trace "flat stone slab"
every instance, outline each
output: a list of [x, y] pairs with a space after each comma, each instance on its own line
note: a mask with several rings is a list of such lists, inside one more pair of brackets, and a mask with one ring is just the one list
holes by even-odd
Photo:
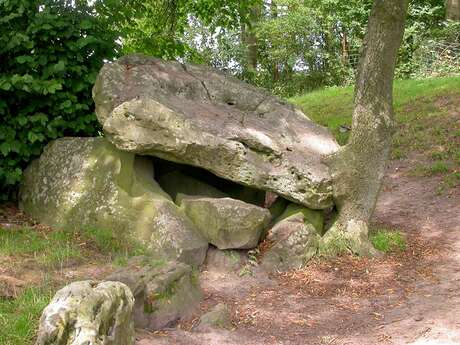
[[250, 249], [257, 246], [263, 232], [268, 225], [271, 219], [271, 215], [268, 209], [262, 208], [239, 200], [228, 198], [215, 198], [195, 196], [189, 196], [178, 194], [176, 201], [180, 207], [208, 242], [220, 249]]
[[314, 209], [322, 209], [333, 205], [331, 179], [327, 168], [322, 162], [322, 157], [338, 150], [339, 146], [327, 129], [314, 123], [298, 109], [282, 100], [265, 92], [209, 67], [168, 62], [153, 58], [137, 55], [131, 55], [105, 65], [100, 72], [93, 91], [97, 114], [107, 138], [119, 149], [144, 155], [151, 155], [175, 162], [201, 167], [223, 178], [248, 186], [277, 193], [287, 199]]

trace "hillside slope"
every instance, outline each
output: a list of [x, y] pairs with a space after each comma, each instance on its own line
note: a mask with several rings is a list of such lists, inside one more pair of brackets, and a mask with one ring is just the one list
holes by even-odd
[[[439, 187], [439, 193], [457, 185], [460, 181], [460, 76], [453, 77], [426, 79], [422, 80], [399, 80], [394, 83], [394, 97], [395, 117], [397, 128], [393, 142], [392, 159], [403, 159], [416, 154], [418, 162], [412, 168], [410, 173], [417, 176], [443, 175], [443, 180]], [[338, 88], [334, 87], [310, 93], [290, 99], [290, 101], [302, 108], [307, 115], [317, 122], [331, 129], [340, 144], [345, 144], [350, 132], [343, 128], [351, 126], [351, 118], [353, 107], [353, 87]]]

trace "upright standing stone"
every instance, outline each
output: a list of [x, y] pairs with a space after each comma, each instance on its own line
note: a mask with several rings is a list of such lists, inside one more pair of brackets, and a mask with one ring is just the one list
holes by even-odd
[[20, 192], [20, 206], [26, 213], [42, 223], [58, 228], [80, 231], [85, 228], [112, 230], [115, 237], [128, 243], [144, 245], [155, 256], [184, 262], [193, 265], [200, 265], [204, 260], [208, 244], [199, 233], [193, 224], [161, 189], [153, 178], [153, 170], [152, 163], [144, 157], [137, 157], [131, 153], [120, 151], [103, 138], [61, 138], [49, 144], [39, 159], [35, 160], [26, 170]]

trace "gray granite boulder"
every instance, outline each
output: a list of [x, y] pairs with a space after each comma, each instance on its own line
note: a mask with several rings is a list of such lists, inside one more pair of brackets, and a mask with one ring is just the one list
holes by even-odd
[[36, 345], [135, 345], [134, 325], [132, 316], [134, 301], [133, 295], [127, 286], [121, 283], [113, 282], [106, 282], [82, 281], [73, 283], [58, 291], [50, 303], [44, 310], [39, 323], [39, 328]]
[[130, 288], [135, 298], [134, 311], [134, 319], [135, 327], [150, 330], [157, 330], [169, 326], [173, 326], [178, 320], [191, 314], [198, 306], [202, 298], [202, 292], [199, 283], [198, 276], [198, 272], [193, 270], [190, 266], [182, 263], [172, 262], [162, 262], [154, 261], [147, 257], [136, 257], [131, 260], [127, 266], [115, 272], [105, 279], [122, 282]]
[[178, 195], [176, 202], [195, 225], [202, 235], [210, 243], [220, 249], [249, 249], [257, 246], [263, 232], [270, 222], [271, 215], [268, 209], [263, 208], [237, 200], [229, 198], [215, 198]]
[[200, 265], [204, 260], [208, 244], [193, 224], [161, 189], [153, 178], [153, 166], [148, 158], [138, 157], [131, 153], [120, 151], [103, 138], [63, 138], [52, 142], [45, 149], [40, 158], [36, 160], [26, 169], [20, 191], [20, 207], [30, 216], [39, 221], [52, 227], [79, 231], [84, 228], [107, 229], [113, 232], [114, 236], [126, 242], [144, 246], [155, 256], [183, 262], [194, 265]]
[[221, 177], [255, 188], [274, 192], [287, 199], [314, 209], [322, 209], [333, 205], [331, 179], [327, 168], [322, 162], [322, 157], [337, 151], [339, 146], [327, 130], [311, 121], [299, 110], [262, 90], [208, 67], [168, 62], [139, 55], [131, 55], [105, 65], [100, 72], [93, 90], [97, 116], [109, 141], [122, 150], [143, 155], [151, 155], [172, 161], [201, 167]]

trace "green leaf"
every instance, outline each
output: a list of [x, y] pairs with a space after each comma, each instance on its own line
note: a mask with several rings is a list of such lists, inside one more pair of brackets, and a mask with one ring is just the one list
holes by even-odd
[[32, 143], [36, 142], [39, 138], [38, 135], [33, 132], [29, 132], [27, 135], [29, 141]]
[[61, 60], [56, 64], [55, 64], [53, 68], [54, 72], [58, 73], [64, 71], [66, 67], [66, 63], [62, 60]]
[[1, 83], [0, 85], [0, 89], [7, 91], [9, 91], [11, 88], [12, 87], [11, 83], [4, 81], [6, 82]]
[[93, 27], [93, 23], [89, 20], [83, 20], [80, 24], [81, 28], [84, 29], [89, 29]]
[[4, 143], [0, 144], [0, 152], [4, 155], [2, 156], [7, 156], [11, 151], [11, 147], [9, 143], [7, 142], [2, 142]]
[[16, 58], [16, 61], [20, 64], [29, 63], [33, 61], [33, 58], [32, 57], [23, 55], [24, 56], [20, 56]]

